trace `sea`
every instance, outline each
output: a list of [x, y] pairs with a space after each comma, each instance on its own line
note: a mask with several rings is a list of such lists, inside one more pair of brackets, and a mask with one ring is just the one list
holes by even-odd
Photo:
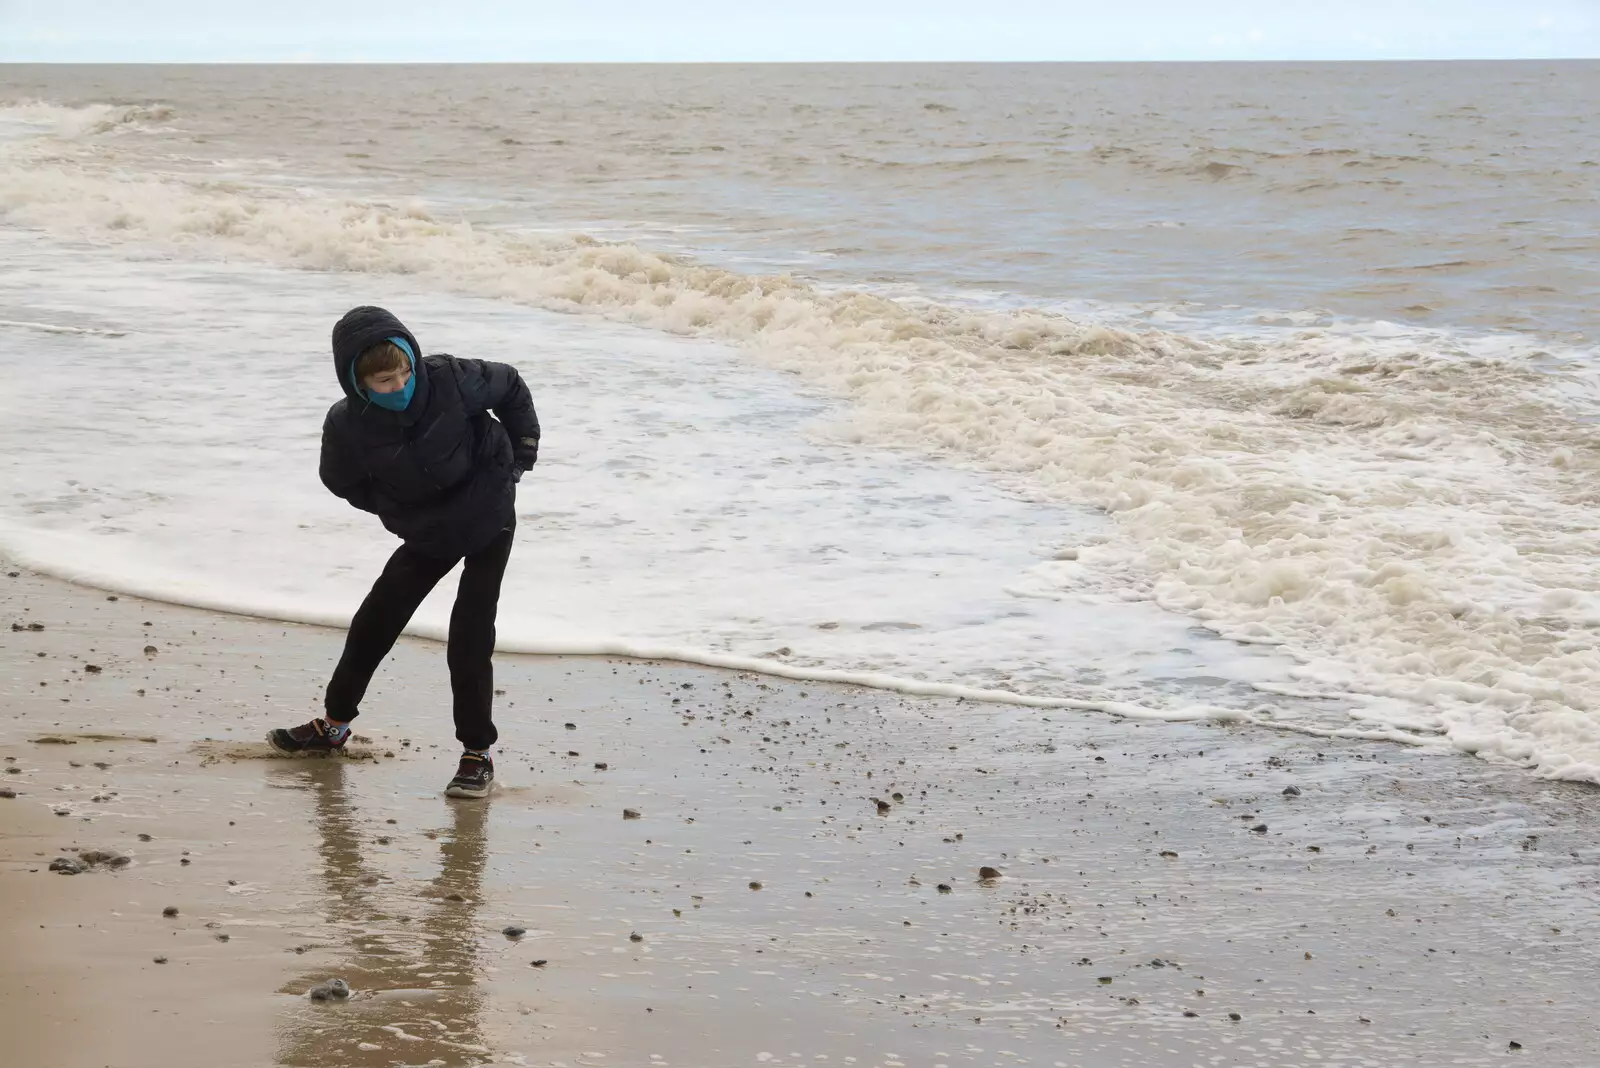
[[[771, 674], [1145, 719], [1198, 720], [1477, 754], [1551, 779], [1600, 780], [1600, 61], [1297, 64], [4, 66], [0, 83], [0, 555], [100, 588], [270, 618], [337, 625], [348, 619], [395, 544], [375, 520], [326, 493], [316, 474], [322, 416], [338, 397], [328, 332], [347, 307], [379, 303], [405, 319], [425, 350], [513, 363], [530, 386], [544, 429], [539, 464], [519, 485], [519, 533], [498, 616], [502, 651], [667, 657]], [[414, 634], [443, 637], [452, 590], [448, 579], [413, 621]]]

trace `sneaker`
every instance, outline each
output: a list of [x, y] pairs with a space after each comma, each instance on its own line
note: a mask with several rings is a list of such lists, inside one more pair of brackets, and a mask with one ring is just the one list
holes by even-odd
[[276, 751], [288, 755], [304, 753], [330, 753], [342, 750], [350, 735], [348, 730], [342, 733], [336, 732], [323, 718], [319, 718], [299, 727], [274, 729], [268, 733], [267, 740]]
[[461, 757], [457, 772], [446, 788], [446, 796], [461, 798], [481, 798], [487, 796], [490, 791], [494, 775], [493, 762], [489, 756], [472, 753], [464, 753]]

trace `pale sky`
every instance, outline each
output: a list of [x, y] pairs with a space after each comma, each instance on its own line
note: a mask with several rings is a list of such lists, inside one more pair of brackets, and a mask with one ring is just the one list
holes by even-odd
[[1600, 58], [1600, 0], [926, 0], [588, 0], [456, 0], [446, 3], [376, 0], [0, 0], [0, 62], [501, 61], [574, 62], [600, 61], [1129, 60]]

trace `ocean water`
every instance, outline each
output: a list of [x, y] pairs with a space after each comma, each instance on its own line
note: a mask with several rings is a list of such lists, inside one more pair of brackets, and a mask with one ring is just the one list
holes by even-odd
[[[5, 68], [0, 80], [0, 400], [0, 550], [47, 570], [113, 588], [276, 617], [336, 622], [349, 615], [393, 544], [371, 519], [325, 494], [314, 474], [321, 415], [336, 396], [326, 332], [348, 305], [380, 302], [407, 319], [426, 349], [512, 361], [528, 379], [547, 430], [539, 466], [522, 485], [521, 531], [501, 610], [503, 649], [629, 652], [1161, 718], [1209, 718], [1471, 751], [1558, 778], [1600, 781], [1600, 392], [1593, 299], [1599, 283], [1600, 63], [1572, 63], [1062, 66]], [[441, 634], [448, 590], [418, 616], [419, 633]]]

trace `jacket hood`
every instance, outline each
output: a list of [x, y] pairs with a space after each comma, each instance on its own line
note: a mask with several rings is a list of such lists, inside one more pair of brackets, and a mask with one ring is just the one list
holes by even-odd
[[[360, 306], [350, 310], [337, 322], [332, 331], [332, 348], [337, 378], [342, 391], [359, 411], [387, 415], [406, 423], [413, 422], [426, 403], [427, 377], [421, 365], [423, 350], [411, 333], [399, 319], [387, 310], [377, 306]], [[353, 378], [353, 367], [359, 355], [368, 347], [393, 337], [402, 337], [408, 342], [415, 357], [412, 373], [416, 380], [415, 393], [408, 408], [401, 412], [389, 412], [374, 405], [356, 388]]]

